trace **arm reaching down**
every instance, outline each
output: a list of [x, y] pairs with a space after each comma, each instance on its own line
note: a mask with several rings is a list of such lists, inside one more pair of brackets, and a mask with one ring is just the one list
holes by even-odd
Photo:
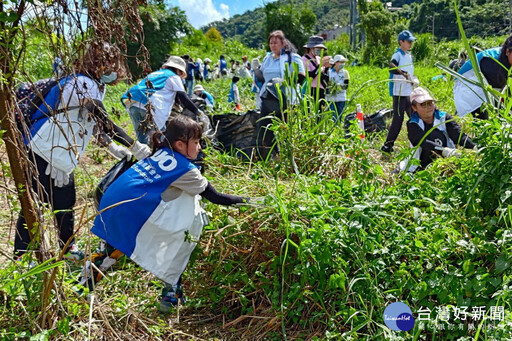
[[232, 205], [247, 202], [249, 198], [245, 198], [233, 195], [221, 193], [217, 192], [215, 188], [209, 182], [206, 188], [200, 195], [204, 198], [215, 204], [224, 205]]

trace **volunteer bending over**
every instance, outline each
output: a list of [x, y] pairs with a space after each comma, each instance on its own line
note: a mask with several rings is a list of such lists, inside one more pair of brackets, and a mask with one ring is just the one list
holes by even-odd
[[[435, 101], [428, 92], [424, 88], [418, 87], [412, 91], [410, 98], [413, 112], [410, 119], [407, 123], [408, 138], [413, 146], [419, 146], [414, 157], [420, 159], [420, 168], [425, 168], [437, 157], [461, 156], [455, 148], [459, 145], [472, 150], [476, 147], [469, 137], [461, 131], [461, 127], [457, 124], [450, 115], [437, 109], [435, 105]], [[412, 171], [416, 169], [408, 169]]]

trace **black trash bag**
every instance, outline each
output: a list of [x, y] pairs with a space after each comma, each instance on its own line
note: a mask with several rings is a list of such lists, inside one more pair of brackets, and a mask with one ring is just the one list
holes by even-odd
[[218, 148], [224, 151], [233, 153], [237, 156], [244, 158], [250, 158], [253, 150], [256, 146], [256, 131], [257, 121], [260, 116], [259, 112], [252, 110], [250, 110], [243, 114], [224, 114], [212, 116], [213, 124], [216, 130], [215, 138], [218, 143]]
[[[392, 116], [392, 109], [381, 109], [373, 114], [369, 115], [363, 115], [364, 121], [364, 127], [366, 133], [375, 133], [383, 131], [387, 129], [386, 123], [386, 119]], [[344, 119], [344, 128], [348, 131], [350, 127], [352, 121], [356, 120], [356, 111], [346, 115]]]
[[[283, 98], [283, 103], [286, 103], [285, 89], [284, 88], [283, 79], [279, 78], [274, 78], [267, 82], [265, 86], [265, 90], [263, 92], [260, 96], [263, 102], [266, 99], [275, 99], [279, 100], [281, 94], [282, 100]], [[277, 89], [279, 87], [280, 90], [280, 95], [279, 93]]]
[[127, 158], [123, 158], [114, 165], [106, 174], [101, 180], [97, 186], [95, 190], [94, 197], [94, 202], [97, 209], [99, 206], [99, 204], [103, 195], [108, 188], [116, 179], [133, 165], [137, 162], [133, 157], [129, 161]]

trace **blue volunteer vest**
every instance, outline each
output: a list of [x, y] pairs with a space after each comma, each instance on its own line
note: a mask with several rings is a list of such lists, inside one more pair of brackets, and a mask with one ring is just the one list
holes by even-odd
[[[434, 119], [433, 126], [444, 134], [447, 141], [447, 147], [451, 148], [455, 148], [455, 144], [448, 135], [446, 125], [445, 123], [446, 119], [446, 113], [436, 109], [434, 112]], [[410, 122], [417, 124], [425, 132], [425, 126], [423, 120], [421, 120], [417, 112], [415, 112], [411, 115]]]
[[[146, 106], [149, 98], [156, 92], [164, 87], [167, 79], [170, 77], [177, 75], [169, 69], [162, 69], [151, 73], [144, 78], [136, 85], [130, 88], [121, 98], [121, 102], [124, 104], [126, 100], [130, 99], [137, 102], [141, 103]], [[150, 83], [151, 87], [147, 88]]]
[[235, 83], [232, 82], [230, 88], [228, 95], [228, 101], [229, 103], [234, 102], [235, 102], [235, 95], [233, 87], [234, 87]]
[[[54, 111], [57, 110], [60, 104], [61, 95], [61, 91], [67, 82], [75, 78], [75, 75], [68, 75], [60, 80], [45, 96], [43, 102], [34, 113], [30, 116], [29, 136], [25, 136], [24, 132], [23, 135], [25, 145], [28, 145], [30, 141], [39, 130], [45, 122], [47, 122], [51, 115], [50, 111]], [[79, 73], [77, 76], [85, 76]]]
[[118, 205], [101, 213], [96, 217], [91, 231], [99, 237], [105, 240], [111, 245], [130, 257], [135, 247], [137, 236], [143, 226], [162, 200], [161, 195], [172, 183], [184, 174], [197, 167], [182, 155], [167, 148], [162, 148], [151, 157], [141, 160], [125, 172], [107, 189], [100, 202], [98, 212], [112, 205]]
[[[491, 49], [485, 50], [476, 54], [478, 64], [481, 64], [480, 63], [484, 57], [489, 57], [498, 60], [501, 52], [501, 47], [497, 47]], [[469, 71], [474, 68], [473, 67], [470, 59], [464, 63], [464, 65], [459, 69], [458, 73], [462, 75], [463, 74]]]

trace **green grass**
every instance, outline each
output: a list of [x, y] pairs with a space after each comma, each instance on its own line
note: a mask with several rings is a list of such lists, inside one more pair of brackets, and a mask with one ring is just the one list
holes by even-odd
[[[129, 261], [122, 262], [99, 284], [92, 302], [76, 294], [74, 282], [81, 266], [60, 266], [55, 280], [59, 291], [52, 294], [48, 310], [50, 325], [38, 329], [41, 284], [48, 272], [28, 274], [19, 264], [5, 262], [0, 269], [0, 339], [13, 340], [37, 335], [39, 340], [90, 339], [216, 339], [411, 340], [474, 340], [508, 339], [512, 333], [511, 304], [512, 204], [510, 115], [507, 110], [496, 111], [488, 122], [463, 121], [468, 130], [484, 148], [479, 154], [464, 151], [461, 159], [439, 159], [426, 170], [413, 174], [390, 175], [390, 171], [407, 152], [408, 142], [403, 130], [397, 145], [404, 152], [387, 159], [378, 152], [384, 135], [369, 136], [363, 145], [358, 138], [346, 138], [343, 130], [332, 123], [327, 115], [318, 113], [310, 101], [304, 100], [289, 116], [289, 123], [275, 122], [281, 155], [278, 161], [251, 163], [209, 149], [206, 175], [219, 191], [266, 198], [266, 207], [229, 208], [205, 203], [210, 221], [184, 275], [184, 282], [188, 303], [183, 309], [165, 316], [156, 311], [161, 284], [156, 278]], [[506, 318], [492, 330], [465, 322], [463, 330], [434, 330], [430, 325], [421, 331], [417, 325], [409, 332], [393, 332], [383, 324], [383, 310], [395, 300], [409, 304], [416, 319], [418, 310], [428, 307], [435, 318], [438, 307], [485, 306], [504, 306]], [[348, 67], [351, 79], [347, 112], [353, 112], [358, 102], [367, 114], [392, 105], [387, 89], [388, 70], [368, 66]], [[92, 201], [88, 194], [114, 160], [91, 145], [86, 159], [77, 170], [79, 197], [84, 206]], [[442, 109], [453, 115], [452, 81], [432, 81], [441, 70], [420, 64], [415, 68], [421, 84], [432, 92]], [[115, 120], [134, 136], [128, 117], [118, 100], [127, 85], [120, 85], [108, 91], [106, 107], [118, 110], [120, 114]], [[221, 112], [230, 110], [226, 98], [230, 80], [220, 80], [204, 85], [217, 99]], [[80, 228], [79, 244], [93, 250], [98, 240], [87, 231], [91, 223]], [[254, 105], [248, 82], [241, 81], [244, 109]], [[85, 217], [94, 216], [94, 210], [86, 208]], [[1, 251], [9, 254], [11, 246], [5, 244]]]

